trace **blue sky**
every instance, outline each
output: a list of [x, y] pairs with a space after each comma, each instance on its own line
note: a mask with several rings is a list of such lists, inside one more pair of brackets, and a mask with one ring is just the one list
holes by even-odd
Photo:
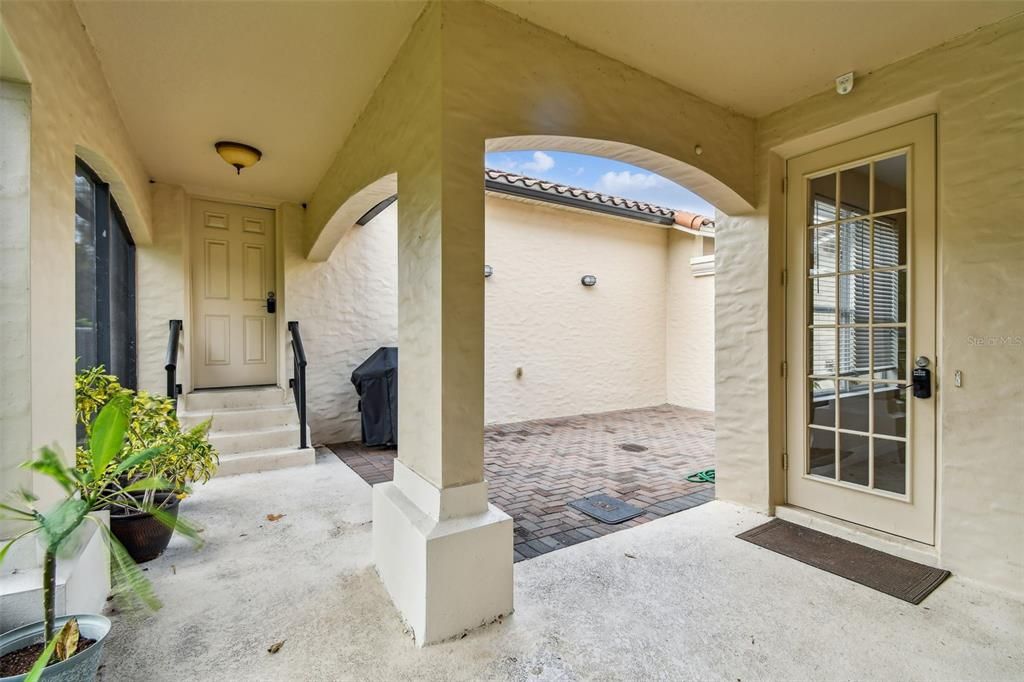
[[653, 203], [668, 208], [690, 211], [710, 216], [714, 216], [714, 208], [700, 197], [670, 180], [635, 166], [604, 158], [558, 151], [515, 151], [511, 152], [490, 152], [485, 155], [486, 166], [617, 196]]

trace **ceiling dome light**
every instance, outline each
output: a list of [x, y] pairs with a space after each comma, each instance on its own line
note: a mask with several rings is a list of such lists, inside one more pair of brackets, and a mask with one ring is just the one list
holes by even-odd
[[583, 286], [590, 287], [595, 286], [597, 282], [597, 279], [595, 275], [588, 274], [581, 277], [581, 283]]
[[249, 145], [242, 143], [230, 141], [219, 141], [215, 143], [215, 148], [217, 152], [226, 162], [234, 167], [240, 176], [241, 169], [250, 167], [259, 161], [262, 157], [262, 152], [258, 149]]

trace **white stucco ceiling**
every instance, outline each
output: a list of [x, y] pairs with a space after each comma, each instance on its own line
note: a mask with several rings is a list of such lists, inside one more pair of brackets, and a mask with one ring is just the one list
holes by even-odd
[[492, 0], [495, 4], [592, 49], [597, 50], [699, 96], [750, 116], [759, 117], [833, 87], [835, 77], [852, 70], [863, 74], [1024, 10], [1024, 1], [928, 0], [866, 2], [862, 0], [804, 2], [752, 0], [672, 1], [606, 0], [591, 3], [572, 0]]
[[[393, 59], [424, 3], [389, 0], [309, 2], [129, 2], [101, 0], [80, 0], [75, 4], [97, 51], [131, 139], [147, 171], [156, 180], [224, 193], [300, 201], [307, 200]], [[214, 152], [213, 143], [219, 139], [238, 140], [261, 148], [264, 160], [239, 175]]]
[[[258, 2], [76, 0], [78, 10], [96, 49], [133, 143], [147, 171], [156, 180], [222, 194], [302, 201], [308, 198], [392, 60], [424, 4], [421, 0], [349, 0]], [[835, 75], [852, 70], [864, 73], [1024, 9], [1024, 2], [959, 1], [881, 2], [675, 2], [532, 0], [494, 0], [501, 7], [707, 99], [752, 116], [760, 116], [830, 88]], [[213, 144], [218, 139], [238, 140], [263, 149], [264, 161], [238, 175], [214, 153]]]

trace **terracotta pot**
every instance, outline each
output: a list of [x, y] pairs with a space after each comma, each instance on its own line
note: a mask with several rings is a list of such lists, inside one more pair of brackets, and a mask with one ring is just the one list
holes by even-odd
[[[136, 512], [120, 513], [112, 509], [110, 516], [110, 527], [113, 534], [121, 543], [136, 563], [142, 563], [155, 559], [166, 549], [173, 534], [173, 529], [168, 527], [149, 513]], [[172, 493], [156, 493], [156, 505], [173, 518], [177, 518], [180, 500]]]

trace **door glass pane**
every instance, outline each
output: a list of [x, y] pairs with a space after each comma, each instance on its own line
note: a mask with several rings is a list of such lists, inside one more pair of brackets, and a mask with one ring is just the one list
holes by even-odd
[[906, 269], [897, 271], [886, 271], [873, 273], [873, 282], [872, 321], [876, 323], [906, 323]]
[[89, 368], [98, 364], [97, 331], [96, 324], [97, 316], [96, 303], [97, 299], [96, 282], [96, 222], [95, 185], [89, 177], [80, 172], [75, 175], [75, 276], [76, 283], [75, 296], [75, 335], [76, 345], [75, 352], [78, 359], [77, 369]]
[[846, 327], [838, 329], [839, 351], [838, 356], [840, 376], [859, 378], [869, 378], [870, 372], [870, 351], [869, 347], [870, 331], [867, 327], [858, 327], [854, 328]]
[[835, 415], [836, 405], [835, 382], [831, 380], [819, 379], [811, 379], [809, 383], [810, 416], [809, 424], [830, 427], [835, 427]]
[[907, 214], [905, 212], [874, 218], [873, 247], [873, 267], [893, 267], [907, 264], [907, 245], [906, 222]]
[[806, 380], [808, 445], [805, 463], [807, 473], [843, 482], [901, 494], [905, 493], [907, 468], [909, 350], [908, 299], [910, 233], [907, 194], [907, 154], [899, 153], [878, 161], [863, 163], [807, 181], [807, 282], [808, 376]]
[[874, 379], [893, 380], [908, 380], [906, 365], [906, 327], [876, 327], [873, 331], [872, 365]]
[[870, 300], [870, 274], [864, 272], [839, 276], [839, 299], [838, 324], [857, 324], [869, 322]]
[[866, 164], [841, 171], [840, 180], [840, 218], [864, 215], [870, 212], [870, 164]]
[[873, 438], [874, 452], [874, 488], [900, 494], [906, 494], [906, 442], [879, 438]]
[[809, 334], [810, 342], [810, 353], [809, 362], [811, 374], [821, 376], [821, 375], [830, 376], [836, 374], [836, 329], [831, 327], [823, 328], [817, 327], [811, 329]]
[[835, 173], [812, 179], [808, 182], [808, 208], [807, 213], [809, 225], [832, 222], [836, 220], [836, 187], [837, 177]]
[[874, 433], [887, 436], [906, 437], [907, 410], [907, 387], [894, 384], [880, 384], [874, 384], [873, 393]]
[[906, 197], [907, 177], [906, 179], [907, 164], [906, 154], [901, 154], [874, 163], [874, 171], [875, 213], [907, 207]]
[[818, 277], [808, 281], [810, 291], [808, 297], [811, 303], [811, 323], [817, 325], [828, 324], [832, 325], [836, 324], [835, 308], [836, 304], [835, 293], [836, 277]]
[[868, 383], [862, 382], [840, 381], [839, 414], [839, 428], [846, 430], [865, 432], [869, 432], [869, 400]]
[[840, 481], [866, 486], [869, 482], [869, 440], [868, 436], [839, 433]]
[[832, 225], [818, 228], [813, 228], [808, 231], [809, 242], [808, 247], [809, 274], [813, 275], [827, 273], [833, 273], [836, 269], [836, 227]]
[[867, 269], [871, 266], [870, 253], [871, 241], [869, 220], [864, 219], [851, 222], [843, 222], [840, 226], [839, 255], [839, 271], [844, 272]]
[[808, 437], [808, 473], [835, 479], [835, 431], [810, 427]]

